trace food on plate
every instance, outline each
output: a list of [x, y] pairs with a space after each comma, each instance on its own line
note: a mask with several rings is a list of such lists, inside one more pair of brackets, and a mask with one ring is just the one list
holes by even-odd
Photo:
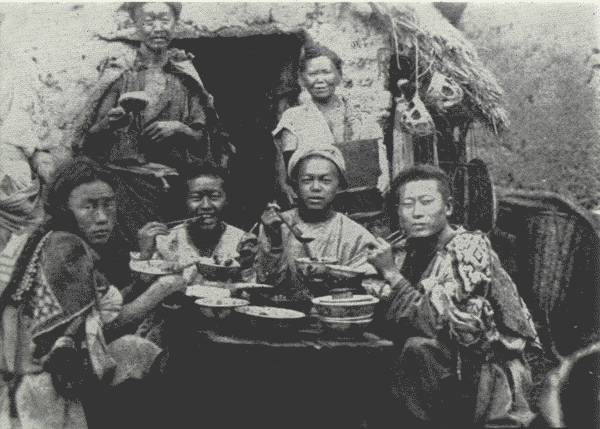
[[253, 306], [245, 306], [247, 307], [238, 308], [236, 311], [250, 316], [273, 319], [300, 319], [306, 317], [304, 313], [298, 311], [282, 308], [273, 307]]

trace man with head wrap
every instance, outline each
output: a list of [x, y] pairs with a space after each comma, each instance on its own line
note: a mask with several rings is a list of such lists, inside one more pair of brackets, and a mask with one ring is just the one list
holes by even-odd
[[[288, 174], [298, 196], [298, 208], [281, 213], [284, 219], [301, 232], [303, 237], [313, 239], [308, 245], [313, 257], [335, 260], [339, 264], [346, 265], [363, 252], [368, 245], [374, 241], [374, 237], [363, 227], [344, 215], [333, 210], [332, 205], [336, 194], [345, 184], [345, 163], [340, 151], [333, 146], [327, 147], [308, 147], [301, 150], [297, 150], [290, 159], [288, 167]], [[296, 239], [287, 227], [282, 227], [282, 223], [274, 207], [269, 207], [263, 214], [261, 220], [263, 225], [260, 234], [257, 272], [261, 280], [281, 287], [287, 285], [292, 289], [281, 291], [290, 298], [301, 301], [307, 299], [311, 294], [303, 286], [296, 276], [296, 259], [309, 256], [306, 247]], [[374, 273], [373, 268], [363, 261], [357, 268]]]

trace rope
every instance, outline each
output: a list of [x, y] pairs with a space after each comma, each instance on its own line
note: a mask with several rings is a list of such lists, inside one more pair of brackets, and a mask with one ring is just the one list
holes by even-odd
[[398, 37], [397, 35], [395, 22], [392, 16], [389, 12], [386, 12], [391, 22], [392, 36], [394, 40], [395, 59], [398, 71], [400, 71], [401, 67], [399, 61], [399, 56], [398, 43], [399, 45]]
[[418, 71], [419, 52], [418, 39], [418, 38], [415, 34], [415, 83], [416, 93], [418, 96], [419, 85], [418, 80], [419, 76]]

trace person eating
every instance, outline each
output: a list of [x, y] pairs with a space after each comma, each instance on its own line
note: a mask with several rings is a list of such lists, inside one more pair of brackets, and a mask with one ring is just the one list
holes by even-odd
[[[211, 258], [216, 265], [239, 265], [239, 274], [229, 279], [206, 278], [211, 280], [251, 281], [255, 279], [254, 264], [257, 240], [256, 236], [226, 223], [223, 219], [228, 201], [228, 177], [225, 170], [211, 163], [192, 164], [185, 173], [187, 190], [185, 203], [188, 220], [170, 229], [165, 224], [158, 222], [147, 223], [138, 233], [141, 260], [161, 258], [175, 261], [184, 266], [194, 262], [201, 258]], [[196, 282], [202, 281], [206, 276], [199, 272]]]
[[[299, 198], [297, 208], [281, 213], [276, 213], [277, 207], [270, 206], [264, 211], [261, 219], [262, 225], [259, 237], [259, 248], [256, 267], [259, 280], [274, 285], [280, 289], [282, 293], [295, 300], [301, 301], [309, 298], [311, 294], [303, 285], [297, 275], [296, 262], [298, 258], [314, 257], [333, 261], [337, 264], [346, 265], [355, 259], [355, 268], [368, 272], [375, 272], [361, 255], [365, 254], [367, 246], [376, 239], [363, 227], [346, 216], [335, 211], [332, 206], [337, 192], [344, 186], [345, 163], [341, 152], [336, 147], [307, 147], [295, 152], [291, 158], [288, 167], [288, 175]], [[311, 241], [305, 245], [298, 241], [288, 227], [283, 225], [280, 215], [301, 234], [303, 238]]]
[[[128, 379], [144, 377], [162, 354], [160, 348], [145, 339], [131, 335], [120, 336], [121, 332], [134, 326], [169, 295], [186, 287], [181, 276], [163, 276], [134, 294], [125, 293], [125, 303], [121, 293], [110, 280], [115, 275], [103, 270], [109, 267], [101, 261], [111, 245], [116, 219], [115, 191], [112, 178], [94, 162], [86, 159], [74, 159], [58, 172], [48, 191], [46, 210], [48, 217], [41, 226], [30, 234], [14, 235], [0, 255], [6, 260], [12, 257], [15, 262], [7, 276], [0, 279], [0, 427], [86, 428], [91, 415], [108, 423], [110, 416], [97, 401], [83, 401], [104, 390], [103, 384], [119, 385]], [[137, 400], [150, 400], [144, 395], [129, 398], [126, 405], [129, 412], [136, 409]], [[105, 398], [99, 401], [106, 406]]]
[[531, 374], [523, 354], [527, 346], [540, 347], [531, 316], [515, 285], [503, 268], [487, 237], [479, 232], [470, 232], [461, 227], [453, 227], [447, 222], [452, 210], [450, 179], [442, 170], [432, 166], [415, 166], [400, 173], [392, 183], [391, 206], [395, 207], [401, 229], [408, 237], [393, 246], [379, 238], [369, 253], [369, 260], [391, 286], [391, 294], [386, 299], [385, 318], [389, 324], [392, 335], [403, 348], [394, 369], [393, 392], [405, 413], [401, 418], [410, 425], [427, 424], [463, 427], [473, 425], [526, 426], [533, 417], [525, 395]]

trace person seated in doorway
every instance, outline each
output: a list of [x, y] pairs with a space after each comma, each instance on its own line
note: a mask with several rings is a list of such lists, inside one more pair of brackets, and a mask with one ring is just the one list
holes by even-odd
[[540, 347], [531, 316], [514, 283], [502, 267], [486, 236], [478, 232], [469, 232], [461, 227], [455, 228], [448, 223], [452, 208], [450, 181], [444, 172], [434, 166], [416, 166], [401, 172], [392, 183], [390, 197], [401, 227], [408, 237], [393, 246], [379, 238], [370, 252], [369, 260], [391, 286], [391, 293], [385, 300], [385, 318], [394, 337], [404, 347], [394, 368], [393, 393], [406, 412], [402, 421], [450, 426], [484, 425], [517, 426], [527, 425], [533, 417], [526, 398], [526, 388], [531, 379], [531, 374], [522, 354], [527, 346]]
[[312, 239], [309, 243], [304, 245], [297, 240], [288, 228], [283, 226], [276, 207], [270, 206], [264, 212], [261, 218], [262, 225], [259, 237], [259, 249], [257, 259], [257, 273], [260, 281], [275, 285], [283, 294], [294, 300], [301, 301], [307, 300], [311, 295], [310, 291], [301, 284], [296, 268], [296, 259], [304, 257], [313, 257], [332, 260], [337, 264], [345, 265], [355, 260], [355, 268], [374, 274], [373, 268], [361, 256], [375, 239], [366, 229], [346, 216], [333, 210], [332, 206], [335, 195], [344, 185], [345, 164], [341, 152], [334, 146], [317, 148], [308, 146], [297, 150], [290, 159], [288, 167], [289, 178], [298, 196], [298, 207], [279, 214], [291, 225], [301, 232], [303, 238]]
[[[299, 72], [300, 84], [307, 91], [300, 96], [300, 105], [285, 110], [277, 126], [273, 131], [276, 149], [276, 166], [279, 186], [286, 203], [293, 204], [296, 197], [293, 187], [289, 182], [286, 172], [286, 165], [294, 152], [308, 145], [326, 145], [340, 144], [363, 138], [373, 138], [372, 134], [367, 137], [364, 132], [361, 117], [353, 108], [350, 100], [336, 91], [342, 80], [342, 60], [336, 53], [321, 45], [309, 45], [304, 48], [299, 61]], [[387, 155], [383, 143], [378, 143], [378, 151], [381, 174], [379, 186], [383, 192], [389, 183], [388, 174]]]
[[141, 44], [131, 64], [121, 58], [109, 60], [101, 66], [101, 74], [89, 100], [76, 119], [74, 128], [81, 129], [79, 138], [73, 137], [72, 145], [82, 153], [106, 165], [115, 175], [118, 183], [117, 196], [119, 204], [119, 228], [132, 247], [137, 244], [136, 234], [141, 226], [153, 219], [170, 220], [179, 214], [174, 210], [178, 187], [181, 183], [176, 174], [190, 162], [208, 159], [220, 164], [226, 164], [231, 147], [216, 136], [217, 119], [212, 95], [207, 92], [192, 62], [193, 57], [184, 51], [169, 48], [182, 7], [180, 3], [158, 3], [130, 2], [122, 6], [130, 15], [135, 24]]
[[2, 253], [2, 257], [13, 257], [15, 262], [7, 276], [0, 279], [0, 427], [86, 428], [89, 416], [110, 419], [97, 401], [83, 401], [95, 396], [95, 389], [107, 384], [119, 385], [129, 379], [142, 379], [163, 354], [157, 346], [140, 337], [131, 335], [119, 336], [122, 330], [137, 324], [166, 297], [186, 286], [181, 276], [164, 276], [152, 283], [127, 303], [102, 269], [111, 269], [100, 262], [112, 237], [116, 219], [115, 191], [111, 176], [92, 160], [75, 159], [60, 170], [49, 188], [46, 207], [48, 217], [43, 224], [29, 235], [13, 235]]

